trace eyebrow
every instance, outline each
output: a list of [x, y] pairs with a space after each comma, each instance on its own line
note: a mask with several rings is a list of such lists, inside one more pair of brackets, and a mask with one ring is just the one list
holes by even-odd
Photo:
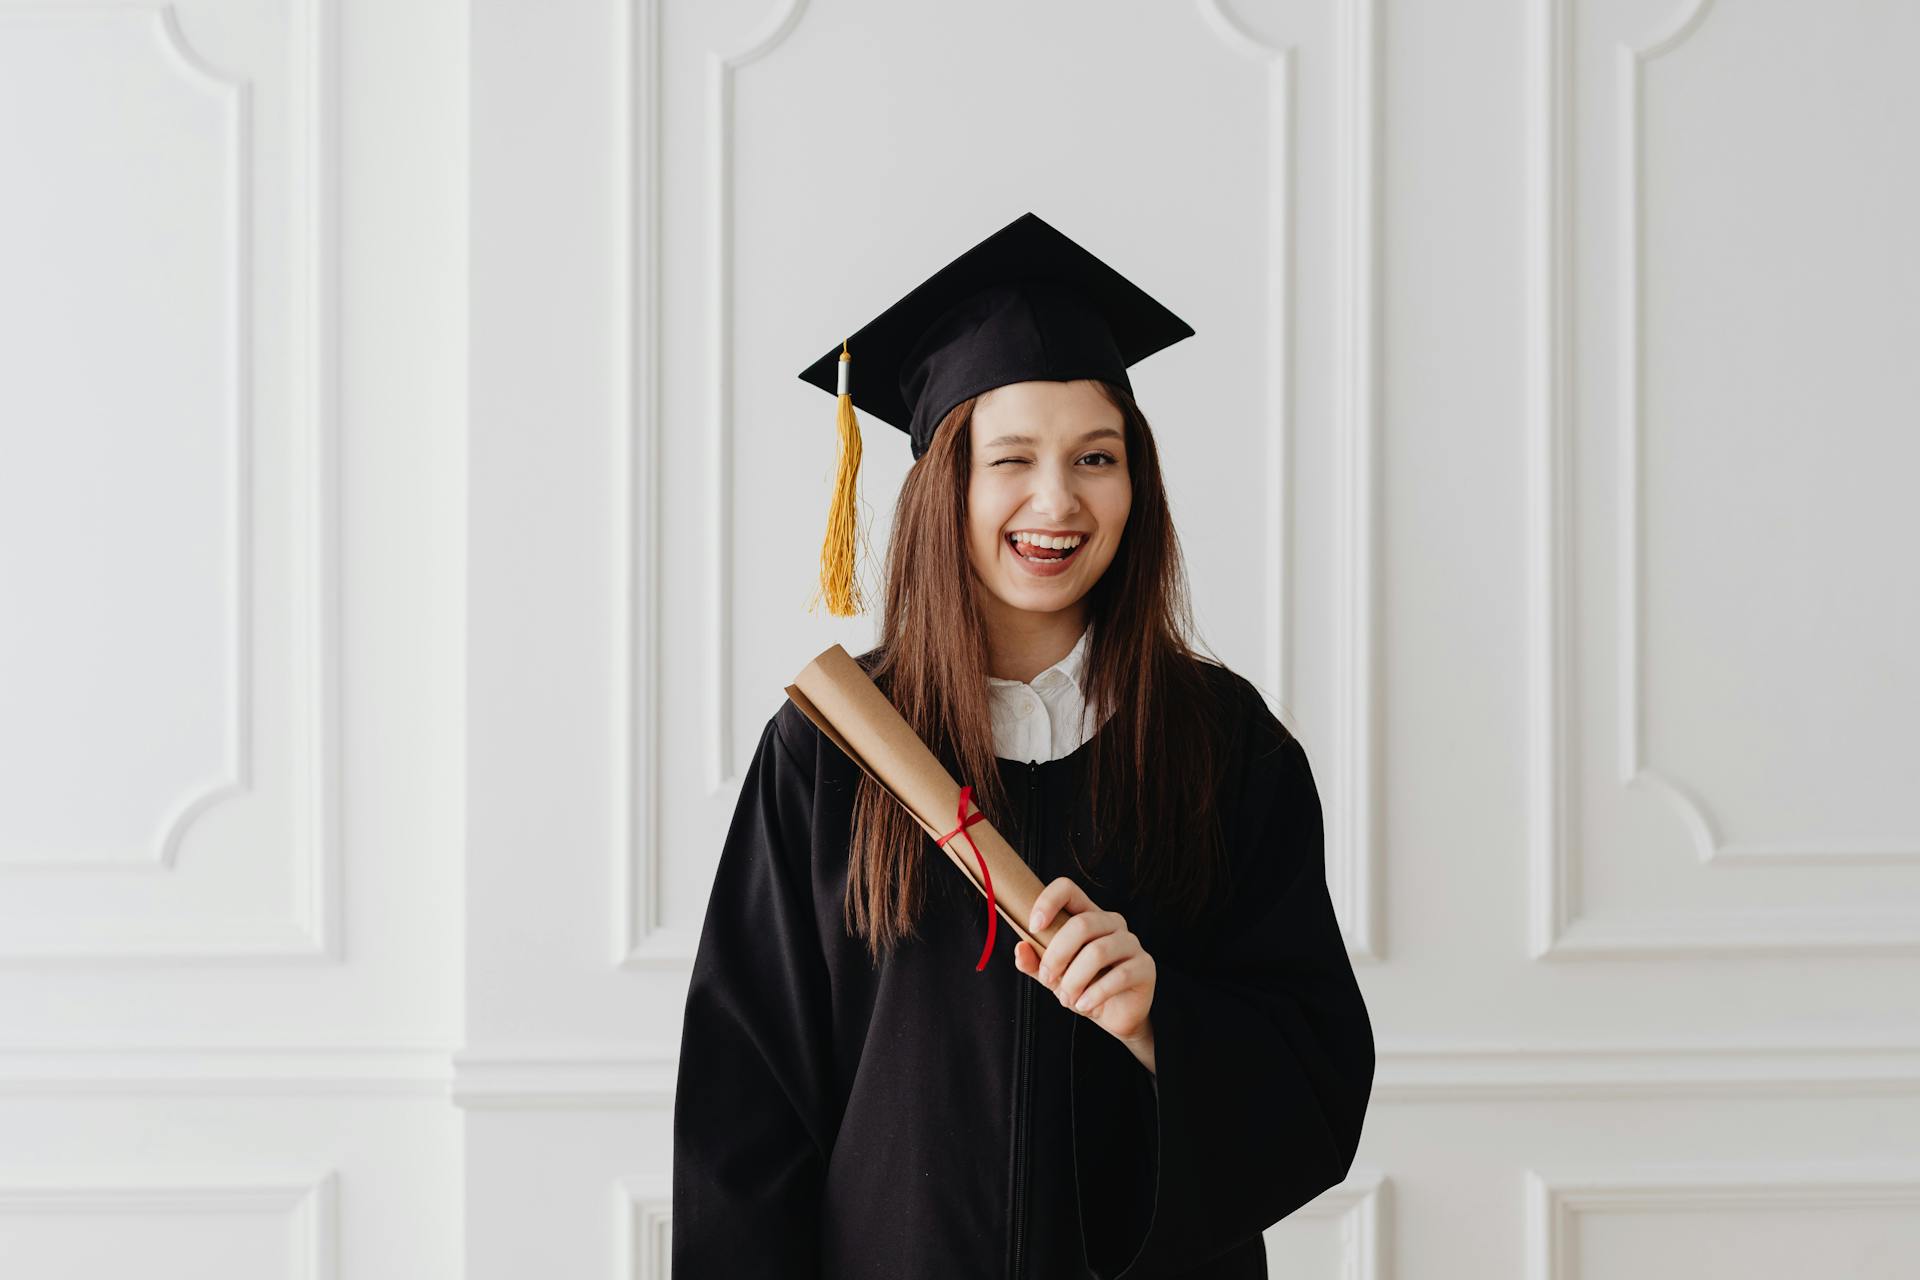
[[[1037, 443], [1033, 437], [1019, 434], [1009, 434], [1000, 436], [990, 441], [985, 447], [992, 448], [1008, 445], [1032, 445]], [[1107, 438], [1124, 439], [1122, 432], [1112, 427], [1103, 427], [1091, 430], [1081, 436], [1076, 443], [1083, 444], [1096, 439]]]

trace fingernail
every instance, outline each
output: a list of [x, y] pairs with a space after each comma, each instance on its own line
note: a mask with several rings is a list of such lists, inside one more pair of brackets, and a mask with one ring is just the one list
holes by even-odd
[[1042, 921], [1039, 909], [1037, 908], [1030, 914], [1030, 929], [1035, 930], [1041, 927]]
[[1051, 983], [1053, 976], [1051, 968], [1043, 965], [1039, 970], [1039, 976], [1044, 982]]
[[1091, 1007], [1091, 1002], [1089, 997], [1084, 995], [1074, 1006], [1076, 1011], [1084, 1013]]

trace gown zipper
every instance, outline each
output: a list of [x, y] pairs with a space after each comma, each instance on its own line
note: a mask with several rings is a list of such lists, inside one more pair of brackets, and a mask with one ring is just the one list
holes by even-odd
[[[1021, 1055], [1016, 1098], [1016, 1142], [1018, 1153], [1015, 1168], [1014, 1193], [1014, 1248], [1011, 1280], [1022, 1280], [1026, 1273], [1025, 1246], [1028, 1188], [1028, 1137], [1030, 1129], [1030, 1093], [1033, 1029], [1033, 979], [1021, 983]], [[1029, 849], [1031, 858], [1037, 859], [1039, 854], [1035, 820], [1039, 763], [1029, 761], [1026, 815], [1022, 830], [1023, 842]]]

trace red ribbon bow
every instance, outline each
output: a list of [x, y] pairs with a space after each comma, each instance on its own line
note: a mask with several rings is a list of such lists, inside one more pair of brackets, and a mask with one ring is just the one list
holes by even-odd
[[967, 828], [985, 817], [983, 810], [969, 815], [967, 811], [971, 799], [972, 785], [961, 787], [958, 809], [958, 827], [939, 838], [938, 843], [943, 846], [956, 835], [964, 835], [976, 856], [986, 888], [988, 911], [988, 925], [985, 944], [975, 971], [984, 970], [992, 951], [997, 926], [995, 902], [990, 875], [985, 861]]

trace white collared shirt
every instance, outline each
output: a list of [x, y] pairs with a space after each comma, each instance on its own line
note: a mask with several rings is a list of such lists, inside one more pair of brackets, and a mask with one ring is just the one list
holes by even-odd
[[1067, 655], [1028, 682], [989, 676], [988, 683], [996, 756], [1010, 760], [1044, 762], [1061, 758], [1080, 748], [1095, 732], [1091, 712], [1085, 702], [1084, 675], [1091, 630], [1090, 623]]

